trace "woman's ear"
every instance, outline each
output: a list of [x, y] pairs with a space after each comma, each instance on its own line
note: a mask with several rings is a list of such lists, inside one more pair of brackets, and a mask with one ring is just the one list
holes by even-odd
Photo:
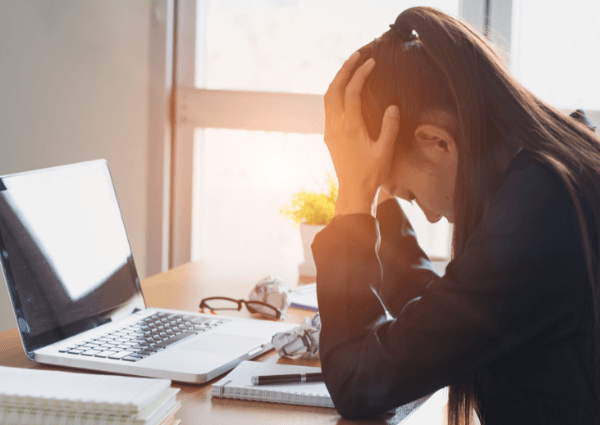
[[425, 158], [431, 163], [435, 165], [447, 165], [457, 160], [456, 141], [449, 131], [442, 127], [432, 124], [422, 124], [417, 127], [414, 134], [415, 140], [419, 150]]

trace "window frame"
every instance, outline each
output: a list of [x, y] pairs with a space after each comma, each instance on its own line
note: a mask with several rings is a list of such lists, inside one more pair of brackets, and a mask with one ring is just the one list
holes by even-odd
[[[149, 222], [147, 270], [149, 275], [192, 261], [192, 246], [196, 248], [195, 257], [204, 258], [207, 249], [202, 230], [206, 227], [205, 198], [201, 173], [194, 175], [194, 146], [201, 162], [205, 144], [201, 137], [194, 142], [194, 128], [214, 128], [293, 132], [322, 134], [324, 129], [323, 95], [199, 89], [195, 87], [196, 67], [201, 66], [200, 58], [196, 58], [197, 42], [204, 43], [206, 39], [196, 33], [206, 31], [207, 0], [153, 0], [153, 14], [160, 13], [173, 18], [171, 23], [164, 19], [162, 33], [168, 33], [168, 26], [174, 31], [172, 59], [174, 77], [170, 85], [166, 81], [163, 92], [170, 90], [170, 124], [160, 135], [150, 133], [151, 144], [148, 161], [150, 167], [148, 189], [148, 211], [163, 211]], [[495, 40], [504, 39], [504, 46], [510, 50], [512, 0], [459, 0], [459, 15]], [[164, 101], [159, 96], [150, 97], [150, 113], [154, 103]], [[278, 119], [272, 120], [273, 111], [277, 111]], [[149, 74], [157, 74], [156, 69], [152, 66]], [[193, 235], [200, 234], [200, 240], [193, 240]], [[155, 115], [162, 109], [154, 107]], [[194, 185], [200, 186], [194, 193]], [[168, 51], [165, 60], [169, 63]], [[230, 111], [226, 116], [222, 111]]]

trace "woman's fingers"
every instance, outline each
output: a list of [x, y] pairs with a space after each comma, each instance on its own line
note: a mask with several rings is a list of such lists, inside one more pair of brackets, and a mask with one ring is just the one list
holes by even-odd
[[[394, 142], [399, 130], [399, 117], [388, 110], [384, 116], [380, 138], [376, 142], [370, 138], [362, 117], [361, 104], [361, 95], [365, 82], [375, 65], [374, 60], [369, 60], [357, 68], [358, 54], [355, 54], [344, 64], [330, 85], [325, 97], [325, 131], [324, 138], [332, 159], [338, 178], [340, 191], [346, 201], [336, 205], [336, 213], [338, 213], [338, 206], [347, 213], [361, 211], [369, 212], [377, 189], [389, 174], [390, 170]], [[392, 107], [391, 111], [398, 111], [397, 107]], [[344, 204], [348, 204], [348, 208], [344, 209]]]
[[361, 104], [361, 99], [360, 95], [362, 91], [365, 81], [374, 67], [375, 63], [374, 59], [370, 58], [356, 70], [350, 81], [347, 85], [345, 90], [344, 109], [350, 118], [350, 120], [358, 126], [364, 126], [362, 117]]
[[399, 119], [399, 107], [392, 105], [387, 108], [383, 118], [381, 132], [376, 144], [380, 150], [382, 157], [391, 160], [394, 144], [399, 131], [400, 124]]
[[340, 69], [331, 83], [324, 97], [325, 101], [325, 107], [326, 111], [331, 108], [334, 108], [334, 112], [342, 110], [344, 103], [344, 92], [349, 80], [352, 76], [352, 72], [359, 57], [360, 57], [360, 53], [358, 51], [353, 53]]

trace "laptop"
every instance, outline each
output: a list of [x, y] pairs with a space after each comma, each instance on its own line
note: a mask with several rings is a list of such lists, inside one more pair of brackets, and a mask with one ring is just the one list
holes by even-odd
[[256, 357], [272, 348], [271, 339], [274, 334], [292, 329], [293, 324], [146, 307], [108, 165], [103, 159], [0, 177], [0, 258], [23, 347], [29, 359], [45, 364], [115, 373], [168, 379], [192, 383], [204, 383], [233, 368], [242, 361]]

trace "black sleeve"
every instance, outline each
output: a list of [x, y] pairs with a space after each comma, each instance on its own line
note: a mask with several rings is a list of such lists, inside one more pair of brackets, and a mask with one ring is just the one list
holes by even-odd
[[[566, 190], [545, 167], [534, 165], [510, 174], [500, 189], [488, 213], [469, 240], [465, 252], [449, 264], [444, 277], [434, 277], [424, 291], [419, 290], [426, 279], [416, 274], [417, 284], [400, 279], [395, 290], [382, 288], [382, 271], [378, 252], [380, 223], [369, 215], [338, 216], [316, 237], [312, 247], [317, 267], [317, 292], [322, 324], [320, 343], [321, 360], [325, 383], [340, 414], [348, 419], [370, 417], [429, 394], [458, 380], [509, 352], [579, 310], [582, 298], [568, 282], [585, 282], [585, 266], [573, 211]], [[387, 321], [376, 288], [381, 288], [387, 305], [396, 313], [393, 320]], [[413, 252], [398, 253], [400, 259], [412, 258]], [[413, 250], [415, 245], [407, 244], [407, 250]]]
[[427, 284], [436, 276], [431, 262], [418, 243], [416, 235], [408, 219], [401, 208], [397, 199], [390, 199], [379, 205], [376, 213], [380, 232], [380, 244], [378, 254], [381, 266], [381, 284], [376, 289], [385, 307], [394, 318], [398, 317], [402, 309], [409, 301], [421, 295]]

